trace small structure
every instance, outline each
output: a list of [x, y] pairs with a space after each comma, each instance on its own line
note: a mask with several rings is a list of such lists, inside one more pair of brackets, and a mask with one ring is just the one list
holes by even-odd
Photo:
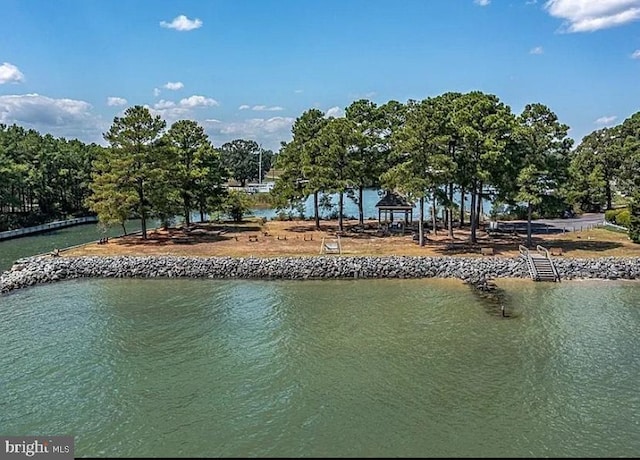
[[330, 242], [325, 240], [324, 236], [321, 243], [320, 254], [341, 254], [341, 247], [340, 236], [338, 236], [336, 241]]
[[400, 213], [404, 213], [405, 221], [406, 224], [413, 220], [413, 206], [407, 202], [405, 198], [391, 191], [387, 191], [386, 194], [375, 206], [378, 210], [379, 216], [379, 224], [382, 224], [382, 216], [384, 212], [384, 221], [394, 222], [394, 214]]

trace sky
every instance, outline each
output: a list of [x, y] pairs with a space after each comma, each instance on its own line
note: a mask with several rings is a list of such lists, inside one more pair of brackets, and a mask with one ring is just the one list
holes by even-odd
[[464, 92], [478, 90], [498, 96], [517, 115], [529, 103], [544, 103], [570, 128], [569, 135], [578, 142], [593, 130], [617, 124], [640, 110], [640, 0], [105, 0], [0, 0], [0, 123], [20, 125], [40, 132], [107, 145], [103, 135], [127, 107], [143, 104], [170, 124], [181, 119], [193, 119], [203, 126], [215, 147], [234, 139], [250, 139], [274, 151], [291, 138], [291, 125], [304, 111], [316, 107], [330, 116], [342, 116], [346, 107], [362, 97], [376, 102], [419, 100], [451, 91]]

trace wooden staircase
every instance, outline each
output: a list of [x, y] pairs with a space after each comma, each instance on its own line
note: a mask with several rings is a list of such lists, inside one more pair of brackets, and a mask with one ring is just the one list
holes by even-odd
[[520, 244], [519, 249], [521, 256], [525, 259], [530, 276], [535, 281], [547, 281], [560, 282], [560, 277], [547, 249], [539, 245], [536, 248], [536, 252], [532, 252], [527, 248], [521, 245]]

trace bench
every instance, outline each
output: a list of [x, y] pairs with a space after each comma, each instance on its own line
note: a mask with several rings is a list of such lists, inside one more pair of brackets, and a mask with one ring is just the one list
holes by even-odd
[[550, 255], [555, 256], [559, 256], [563, 254], [563, 249], [560, 247], [552, 247], [549, 249]]
[[483, 247], [485, 248], [481, 248], [481, 253], [483, 256], [488, 255], [494, 255], [494, 249], [491, 247]]
[[329, 242], [325, 242], [324, 236], [321, 243], [320, 254], [341, 254], [341, 248], [340, 237], [335, 241]]
[[249, 235], [248, 238], [249, 242], [258, 242], [258, 235]]

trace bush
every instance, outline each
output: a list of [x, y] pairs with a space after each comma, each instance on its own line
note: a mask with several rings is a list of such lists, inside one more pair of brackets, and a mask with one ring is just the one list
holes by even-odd
[[605, 211], [605, 220], [614, 224], [626, 227], [628, 228], [629, 225], [630, 213], [629, 209], [625, 207], [626, 208], [618, 208]]
[[235, 222], [241, 222], [244, 215], [251, 215], [251, 201], [249, 197], [245, 192], [232, 190], [227, 196], [225, 202], [225, 210]]
[[630, 209], [624, 209], [616, 215], [616, 224], [624, 227], [629, 228], [631, 221], [631, 214], [629, 210]]
[[619, 211], [619, 209], [611, 209], [606, 211], [605, 212], [605, 220], [609, 222], [614, 223], [616, 222], [616, 217]]

